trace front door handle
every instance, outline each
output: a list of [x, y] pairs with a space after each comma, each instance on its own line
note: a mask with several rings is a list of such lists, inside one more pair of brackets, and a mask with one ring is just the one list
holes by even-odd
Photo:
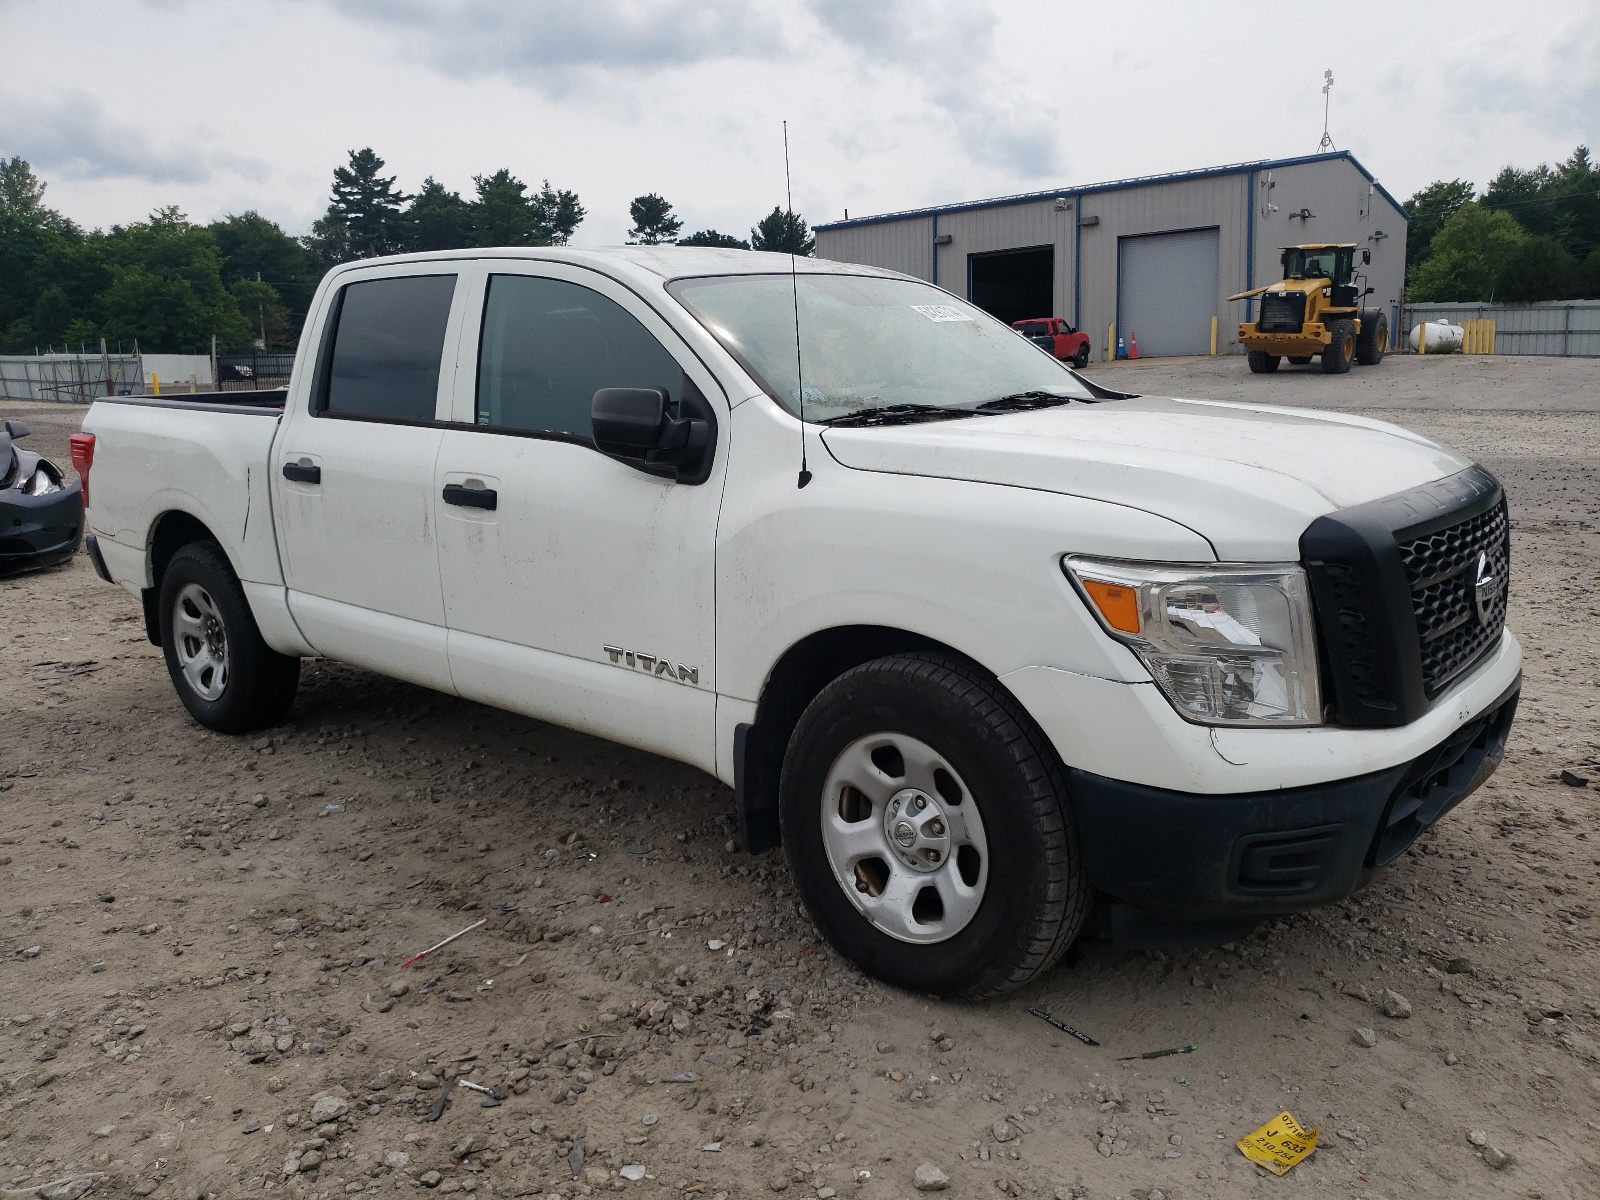
[[497, 507], [497, 490], [489, 488], [470, 487], [458, 484], [446, 484], [443, 489], [443, 500], [448, 504], [494, 511]]
[[321, 473], [320, 466], [308, 463], [285, 461], [282, 467], [282, 473], [283, 477], [292, 481], [319, 485], [321, 480]]

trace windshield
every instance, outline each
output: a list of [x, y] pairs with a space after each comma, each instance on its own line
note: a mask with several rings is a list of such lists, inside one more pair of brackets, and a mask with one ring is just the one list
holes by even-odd
[[1291, 249], [1286, 252], [1286, 277], [1308, 279], [1327, 278], [1336, 283], [1344, 283], [1349, 270], [1348, 264], [1339, 264], [1340, 250], [1335, 248], [1315, 249]]
[[677, 280], [668, 289], [745, 367], [776, 402], [798, 415], [800, 398], [795, 326], [797, 300], [807, 420], [826, 421], [897, 405], [968, 407], [1023, 393], [1091, 401], [1095, 394], [1058, 362], [995, 318], [939, 289], [915, 281], [839, 274], [718, 276]]

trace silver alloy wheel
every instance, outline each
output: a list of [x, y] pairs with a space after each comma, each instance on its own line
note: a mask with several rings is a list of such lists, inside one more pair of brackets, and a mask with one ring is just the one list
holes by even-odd
[[986, 834], [975, 800], [948, 761], [928, 744], [903, 734], [882, 731], [856, 739], [840, 753], [828, 771], [821, 799], [821, 825], [825, 849], [837, 883], [858, 909], [880, 931], [902, 942], [927, 944], [945, 941], [960, 932], [976, 915], [984, 896], [990, 867]]
[[198, 583], [189, 583], [180, 590], [174, 603], [172, 618], [172, 630], [175, 641], [174, 650], [180, 668], [193, 692], [203, 700], [216, 701], [226, 689], [229, 673], [229, 664], [226, 629], [219, 609], [209, 592]]

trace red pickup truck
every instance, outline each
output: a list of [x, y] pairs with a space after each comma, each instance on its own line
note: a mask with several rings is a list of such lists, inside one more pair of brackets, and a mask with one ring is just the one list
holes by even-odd
[[1012, 328], [1049, 352], [1058, 359], [1071, 362], [1075, 367], [1081, 368], [1087, 365], [1090, 355], [1090, 344], [1088, 336], [1078, 331], [1069, 322], [1059, 318], [1038, 318], [1012, 322]]

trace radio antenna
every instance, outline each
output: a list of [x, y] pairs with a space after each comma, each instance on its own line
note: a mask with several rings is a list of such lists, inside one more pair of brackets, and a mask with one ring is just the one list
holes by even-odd
[[788, 225], [786, 232], [790, 240], [791, 276], [793, 311], [795, 327], [796, 360], [802, 457], [796, 486], [802, 490], [812, 479], [812, 473], [808, 470], [805, 418], [805, 394], [798, 300], [797, 268], [794, 241], [796, 226], [792, 203], [792, 190], [786, 120], [782, 122], [783, 130], [786, 194]]

